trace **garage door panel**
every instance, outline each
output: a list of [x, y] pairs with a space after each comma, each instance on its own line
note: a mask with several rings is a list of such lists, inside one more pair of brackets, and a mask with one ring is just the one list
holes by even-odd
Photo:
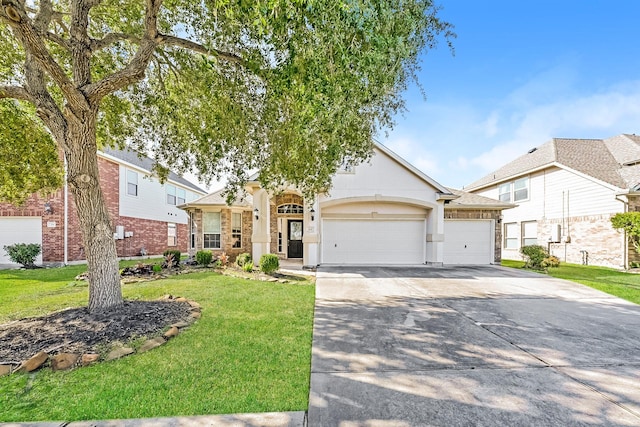
[[[42, 221], [41, 217], [2, 217], [0, 220], [0, 264], [14, 264], [8, 257], [4, 248], [5, 245], [11, 245], [17, 243], [33, 243], [42, 244]], [[37, 264], [42, 263], [42, 256], [41, 254], [35, 259]]]
[[455, 264], [464, 264], [468, 265], [477, 264], [489, 264], [493, 262], [493, 239], [491, 221], [487, 220], [468, 221], [458, 220], [445, 220], [445, 237], [443, 257], [444, 264], [454, 265]]
[[323, 224], [323, 257], [322, 262], [329, 264], [417, 264], [424, 263], [424, 220], [362, 220], [340, 219], [324, 219]]

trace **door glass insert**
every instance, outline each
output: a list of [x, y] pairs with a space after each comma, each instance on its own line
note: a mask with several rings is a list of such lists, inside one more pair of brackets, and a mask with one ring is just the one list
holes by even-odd
[[289, 234], [290, 232], [289, 240], [302, 240], [302, 222], [296, 221], [292, 221], [289, 225]]

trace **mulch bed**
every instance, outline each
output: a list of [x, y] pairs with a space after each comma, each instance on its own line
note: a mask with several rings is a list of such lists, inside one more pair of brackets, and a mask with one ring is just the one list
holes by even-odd
[[0, 325], [0, 363], [16, 363], [29, 358], [40, 351], [44, 351], [50, 354], [64, 353], [97, 353], [110, 343], [119, 342], [124, 344], [133, 339], [157, 335], [166, 327], [174, 323], [189, 319], [191, 308], [188, 302], [164, 301], [125, 301], [124, 305], [117, 309], [104, 313], [90, 314], [87, 307], [64, 310], [40, 317], [24, 319]]

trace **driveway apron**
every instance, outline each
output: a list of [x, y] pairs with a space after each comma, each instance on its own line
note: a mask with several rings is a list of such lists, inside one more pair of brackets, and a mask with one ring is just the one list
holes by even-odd
[[323, 426], [529, 426], [640, 425], [640, 306], [578, 284], [524, 271], [487, 266], [483, 267], [386, 267], [322, 267], [317, 275], [310, 400], [308, 426]]

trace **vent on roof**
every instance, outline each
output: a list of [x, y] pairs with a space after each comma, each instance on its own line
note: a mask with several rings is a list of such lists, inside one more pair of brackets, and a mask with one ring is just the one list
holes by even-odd
[[639, 164], [640, 164], [640, 159], [635, 160], [631, 161], [630, 161], [623, 163], [623, 166], [633, 166]]
[[528, 153], [529, 154], [530, 154], [536, 151], [537, 149], [538, 148], [533, 148], [529, 150]]

